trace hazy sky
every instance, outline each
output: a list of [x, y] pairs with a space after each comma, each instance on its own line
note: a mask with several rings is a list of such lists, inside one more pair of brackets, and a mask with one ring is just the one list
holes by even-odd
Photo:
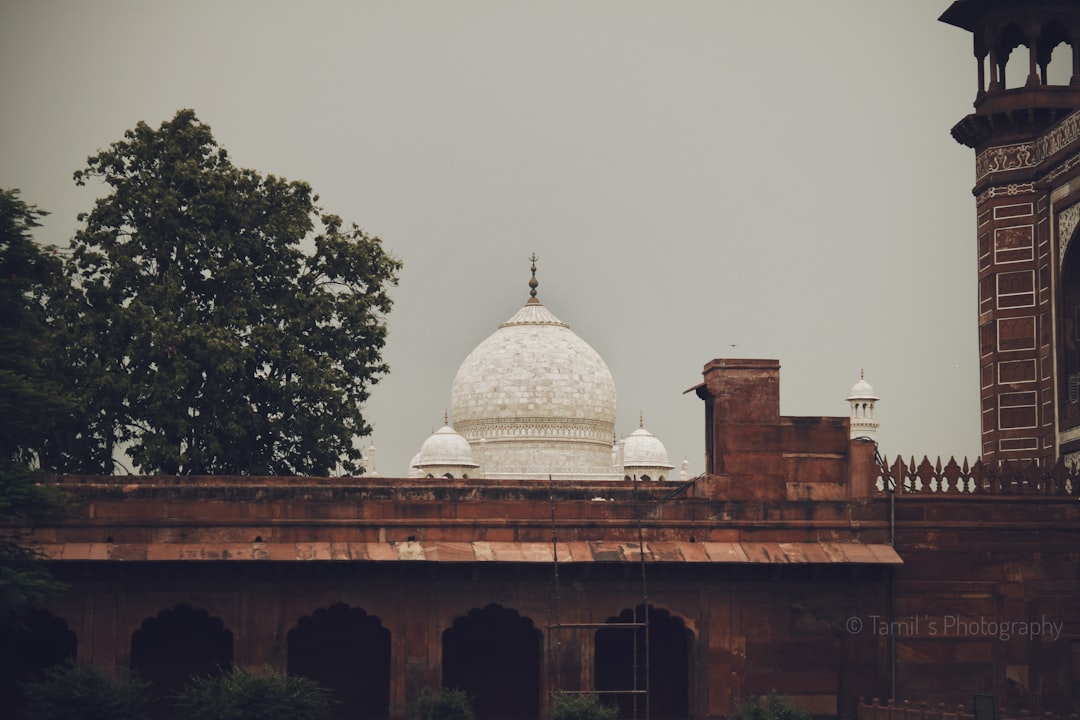
[[404, 262], [385, 353], [391, 367], [367, 406], [381, 475], [402, 475], [421, 442], [441, 423], [455, 372], [465, 356], [528, 298], [529, 253], [538, 253], [539, 298], [605, 358], [617, 383], [620, 436], [636, 429], [640, 411], [675, 463], [688, 458], [692, 475], [704, 469], [702, 401], [682, 392], [700, 381], [703, 364], [716, 357], [778, 358], [781, 362], [781, 411], [790, 415], [847, 415], [845, 396], [862, 368], [879, 395], [880, 445], [884, 454], [976, 455], [979, 435], [977, 372], [973, 152], [950, 139], [949, 128], [971, 110], [977, 74], [968, 33], [936, 21], [949, 0], [610, 1], [478, 2], [70, 2], [4, 0], [0, 10], [0, 187], [21, 187], [24, 199], [52, 213], [37, 238], [65, 246], [100, 189], [75, 187], [71, 173], [141, 119], [155, 127], [182, 108], [193, 107], [238, 165], [311, 183], [327, 209], [361, 225]]

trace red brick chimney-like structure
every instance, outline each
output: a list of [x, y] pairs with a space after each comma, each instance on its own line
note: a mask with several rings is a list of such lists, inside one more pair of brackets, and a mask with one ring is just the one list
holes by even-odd
[[780, 362], [773, 359], [714, 359], [704, 366], [702, 383], [693, 389], [705, 403], [706, 457], [705, 479], [699, 483], [703, 495], [715, 498], [777, 500], [838, 500], [868, 496], [872, 482], [875, 443], [868, 440], [850, 438], [849, 419], [845, 417], [785, 417], [780, 414]]

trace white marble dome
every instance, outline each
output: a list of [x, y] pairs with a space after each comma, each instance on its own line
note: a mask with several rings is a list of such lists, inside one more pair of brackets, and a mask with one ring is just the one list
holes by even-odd
[[452, 465], [476, 467], [472, 455], [471, 448], [466, 440], [451, 427], [445, 425], [433, 433], [422, 445], [415, 463], [420, 466], [437, 465]]
[[625, 438], [623, 449], [623, 465], [628, 471], [633, 468], [663, 468], [670, 470], [675, 467], [669, 463], [666, 449], [660, 440], [644, 428], [640, 428]]
[[616, 388], [611, 372], [599, 354], [536, 299], [534, 276], [530, 301], [465, 357], [454, 379], [451, 391], [451, 413], [456, 429], [469, 442], [487, 477], [523, 478], [610, 476], [618, 471], [610, 464], [616, 413]]
[[865, 379], [861, 374], [860, 379], [853, 385], [847, 399], [849, 400], [876, 400], [881, 399], [875, 393], [873, 387]]

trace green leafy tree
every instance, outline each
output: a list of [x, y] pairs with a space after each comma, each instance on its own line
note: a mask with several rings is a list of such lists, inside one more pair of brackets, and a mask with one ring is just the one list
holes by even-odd
[[234, 667], [230, 671], [211, 677], [193, 678], [177, 697], [177, 720], [322, 720], [328, 716], [331, 704], [331, 692], [306, 677], [283, 675], [267, 667], [257, 672], [246, 668]]
[[143, 708], [148, 697], [149, 687], [147, 683], [125, 674], [116, 679], [109, 678], [92, 666], [78, 664], [56, 666], [48, 671], [41, 680], [28, 684], [26, 688], [27, 701], [25, 711], [26, 720], [140, 720], [144, 717]]
[[353, 441], [371, 432], [360, 411], [371, 387], [388, 369], [382, 358], [391, 287], [401, 264], [383, 249], [380, 241], [322, 209], [310, 186], [234, 166], [207, 126], [188, 109], [154, 129], [142, 122], [105, 150], [93, 155], [74, 178], [80, 186], [98, 180], [110, 189], [81, 220], [66, 267], [71, 289], [56, 298], [56, 318], [73, 392], [84, 412], [64, 442], [54, 445], [55, 463], [81, 472], [110, 472], [116, 448], [122, 447], [142, 472], [174, 474], [326, 475], [337, 467], [358, 473], [362, 454]]
[[32, 239], [32, 231], [46, 213], [20, 200], [18, 190], [0, 190], [0, 627], [31, 607], [44, 604], [63, 588], [53, 580], [36, 552], [25, 545], [23, 533], [35, 524], [58, 517], [65, 505], [59, 493], [42, 484], [38, 456], [45, 442], [71, 410], [71, 403], [62, 395], [60, 386], [46, 369], [46, 361], [54, 352], [46, 323], [45, 294], [59, 276], [60, 260], [37, 246]]

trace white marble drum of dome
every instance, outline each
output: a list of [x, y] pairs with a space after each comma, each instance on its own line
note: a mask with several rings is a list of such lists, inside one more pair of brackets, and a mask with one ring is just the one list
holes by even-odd
[[611, 459], [616, 413], [616, 389], [610, 370], [598, 353], [536, 299], [535, 254], [530, 282], [530, 298], [524, 306], [469, 354], [456, 373], [451, 392], [453, 426], [471, 445], [475, 461], [481, 464], [487, 477], [547, 479], [548, 475], [560, 477], [619, 479], [618, 470], [612, 467]]

